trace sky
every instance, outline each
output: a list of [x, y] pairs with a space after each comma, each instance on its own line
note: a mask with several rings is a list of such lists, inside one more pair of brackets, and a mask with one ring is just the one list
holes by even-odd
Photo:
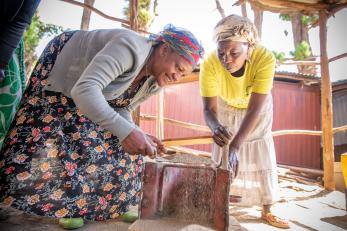
[[[162, 30], [166, 24], [171, 23], [176, 26], [185, 28], [191, 31], [201, 41], [207, 54], [215, 49], [215, 45], [212, 39], [212, 32], [215, 25], [221, 18], [221, 16], [216, 8], [215, 0], [158, 0], [157, 16], [149, 29], [150, 32], [156, 33]], [[279, 19], [278, 14], [267, 12], [264, 13], [262, 32], [262, 39], [261, 43], [270, 50], [281, 51], [290, 57], [289, 52], [294, 49], [291, 26], [290, 22], [285, 22]], [[38, 9], [39, 15], [43, 22], [62, 26], [65, 29], [79, 29], [83, 10], [81, 7], [57, 0], [42, 0]], [[328, 20], [328, 58], [347, 52], [347, 27], [345, 23], [347, 19], [347, 9], [344, 9]], [[122, 12], [123, 8], [126, 4], [124, 0], [96, 0], [93, 6], [108, 15], [119, 18], [124, 18]], [[333, 82], [340, 80], [347, 79], [347, 58], [344, 58], [329, 64], [330, 77]], [[101, 29], [120, 28], [121, 24], [104, 18], [92, 12], [90, 26], [90, 30]], [[319, 26], [310, 30], [310, 41], [314, 55], [319, 55]], [[241, 15], [241, 7], [231, 5], [236, 1], [224, 0], [220, 0], [222, 6], [226, 15], [233, 14], [237, 14]], [[39, 55], [52, 37], [46, 37], [41, 40], [36, 52]], [[282, 66], [279, 70], [296, 71], [295, 66]], [[248, 15], [253, 21], [253, 11], [248, 7]], [[289, 32], [287, 37], [284, 32], [286, 29]]]

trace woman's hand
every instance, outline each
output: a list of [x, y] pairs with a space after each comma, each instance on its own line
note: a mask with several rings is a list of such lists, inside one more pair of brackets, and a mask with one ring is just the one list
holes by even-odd
[[142, 131], [138, 129], [134, 129], [122, 142], [121, 144], [125, 152], [129, 153], [130, 154], [141, 154], [145, 156], [147, 156], [151, 158], [155, 158], [156, 148], [155, 143], [154, 145], [148, 137], [147, 139], [147, 135], [142, 132]]
[[221, 125], [215, 127], [212, 132], [212, 137], [215, 143], [221, 147], [227, 145], [232, 137], [231, 133], [229, 132], [225, 126]]
[[161, 156], [167, 152], [167, 151], [163, 144], [162, 143], [157, 137], [147, 134], [147, 136], [155, 147], [156, 147], [157, 153], [158, 154]]
[[237, 154], [238, 152], [238, 148], [234, 147], [232, 143], [229, 146], [229, 152], [228, 150], [229, 155], [228, 162], [228, 168], [231, 174], [232, 179], [233, 178], [237, 178], [236, 177], [238, 173], [238, 168], [239, 162]]

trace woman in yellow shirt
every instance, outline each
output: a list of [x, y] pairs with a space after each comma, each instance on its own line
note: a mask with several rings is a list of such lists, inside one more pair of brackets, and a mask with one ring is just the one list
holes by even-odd
[[232, 184], [230, 190], [231, 194], [241, 197], [240, 205], [259, 205], [263, 207], [262, 218], [272, 225], [281, 228], [289, 228], [288, 222], [276, 216], [271, 213], [271, 206], [278, 198], [278, 183], [275, 150], [271, 133], [273, 113], [271, 90], [273, 82], [275, 63], [275, 59], [271, 52], [259, 45], [257, 32], [254, 24], [246, 18], [235, 15], [231, 15], [219, 21], [214, 30], [214, 38], [217, 44], [217, 50], [206, 57], [200, 68], [200, 91], [203, 99], [205, 120], [212, 132], [214, 143], [212, 158], [218, 163], [223, 163], [222, 168], [229, 168], [233, 166], [232, 160], [238, 159], [237, 175]]

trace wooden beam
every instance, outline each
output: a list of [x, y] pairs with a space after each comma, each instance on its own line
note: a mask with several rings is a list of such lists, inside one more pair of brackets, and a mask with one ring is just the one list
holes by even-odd
[[251, 2], [259, 2], [263, 5], [263, 9], [266, 9], [266, 6], [269, 6], [273, 8], [280, 8], [278, 9], [284, 8], [291, 9], [295, 9], [299, 11], [311, 11], [312, 9], [317, 10], [325, 10], [329, 9], [329, 4], [323, 3], [315, 3], [311, 4], [309, 3], [305, 3], [293, 1], [273, 0], [251, 0]]
[[[171, 123], [169, 124], [175, 125], [181, 127], [182, 127], [199, 131], [206, 132], [210, 132], [210, 131], [209, 127], [201, 125], [195, 124], [190, 123], [177, 120], [163, 117], [164, 122]], [[139, 119], [152, 121], [156, 120], [157, 117], [156, 116], [146, 115], [141, 115]]]
[[194, 82], [199, 80], [199, 71], [195, 72], [193, 72], [190, 74], [179, 79], [178, 81], [169, 83], [168, 87], [169, 86], [176, 85], [187, 83]]
[[161, 140], [164, 139], [164, 92], [163, 90], [159, 92], [156, 97], [157, 97], [156, 114], [156, 134], [157, 138]]
[[334, 173], [334, 152], [333, 131], [332, 96], [332, 89], [329, 75], [329, 71], [327, 49], [327, 14], [325, 10], [321, 10], [319, 13], [319, 27], [320, 42], [321, 62], [321, 106], [322, 110], [321, 114], [322, 120], [322, 129], [323, 157], [324, 179], [324, 186], [326, 190], [335, 190]]
[[347, 52], [342, 54], [341, 54], [337, 56], [333, 57], [329, 59], [329, 63], [337, 60], [342, 58], [347, 57]]
[[74, 0], [59, 0], [61, 1], [69, 3], [75, 5], [80, 6], [84, 8], [86, 8], [103, 17], [110, 20], [115, 21], [129, 25], [130, 23], [129, 21], [122, 19], [117, 18], [107, 15], [99, 10], [87, 4], [82, 3]]
[[129, 5], [130, 11], [130, 28], [135, 31], [138, 31], [138, 0], [131, 0], [129, 1], [130, 7]]
[[[130, 17], [130, 29], [134, 31], [138, 31], [138, 19], [137, 21], [138, 13], [138, 0], [131, 0], [129, 1]], [[140, 126], [140, 106], [139, 106], [132, 112], [132, 116], [134, 123], [138, 126]]]
[[182, 146], [186, 145], [205, 144], [209, 144], [213, 142], [213, 140], [211, 136], [201, 136], [199, 137], [190, 137], [171, 139], [163, 139], [162, 142], [165, 146]]

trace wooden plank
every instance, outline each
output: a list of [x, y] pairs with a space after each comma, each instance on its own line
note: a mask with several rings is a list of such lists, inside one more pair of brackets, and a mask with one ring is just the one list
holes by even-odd
[[321, 115], [322, 121], [322, 129], [323, 157], [324, 179], [324, 185], [325, 189], [330, 190], [335, 190], [334, 173], [334, 155], [333, 132], [332, 95], [332, 89], [329, 75], [329, 71], [327, 49], [327, 13], [323, 10], [319, 12], [319, 32], [320, 36], [321, 68], [321, 105], [322, 111]]
[[161, 140], [164, 139], [164, 91], [160, 91], [157, 95], [157, 100], [156, 115], [156, 134], [157, 138]]
[[213, 140], [211, 136], [201, 136], [199, 137], [190, 137], [171, 139], [166, 139], [162, 140], [162, 143], [166, 146], [175, 146], [200, 144], [209, 144], [213, 142]]
[[[206, 126], [184, 122], [177, 120], [166, 118], [165, 117], [163, 118], [164, 122], [170, 123], [170, 124], [185, 128], [197, 130], [199, 131], [210, 132], [210, 129]], [[149, 115], [142, 115], [139, 117], [143, 120], [147, 120], [151, 121], [156, 120], [157, 117]]]

